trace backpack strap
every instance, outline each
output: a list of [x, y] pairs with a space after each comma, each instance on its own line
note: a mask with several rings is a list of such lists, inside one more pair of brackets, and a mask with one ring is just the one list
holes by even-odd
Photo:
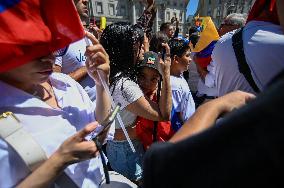
[[246, 60], [243, 43], [243, 28], [241, 28], [233, 35], [232, 40], [232, 44], [235, 54], [238, 64], [239, 71], [243, 74], [245, 78], [256, 93], [257, 93], [260, 91], [252, 77], [251, 71]]
[[[38, 168], [47, 158], [47, 157], [44, 151], [41, 147], [33, 138], [27, 131], [25, 131], [19, 119], [11, 112], [4, 112], [0, 117], [0, 137], [8, 143], [17, 153], [22, 159], [31, 172]], [[69, 176], [63, 173], [55, 180], [55, 184], [59, 187], [78, 188], [78, 186], [73, 182]]]
[[[156, 142], [157, 140], [158, 125], [158, 121], [154, 121], [153, 132], [152, 131], [153, 137], [153, 142]], [[160, 80], [158, 84], [157, 97], [157, 104], [159, 104], [160, 98], [161, 86], [162, 82], [161, 84], [162, 81]]]
[[47, 159], [45, 152], [43, 150], [39, 145], [32, 137], [29, 133], [24, 130], [22, 124], [21, 126], [20, 122], [12, 112], [6, 112], [1, 115], [0, 122], [0, 137], [8, 143], [19, 155], [22, 158], [26, 165], [30, 170], [30, 171], [34, 171], [41, 164]]

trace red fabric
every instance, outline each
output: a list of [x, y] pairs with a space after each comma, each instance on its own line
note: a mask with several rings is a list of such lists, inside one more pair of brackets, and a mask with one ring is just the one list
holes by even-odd
[[21, 65], [41, 56], [47, 55], [52, 52], [66, 46], [72, 42], [81, 39], [84, 35], [84, 31], [74, 4], [73, 0], [21, 0], [19, 3], [7, 9], [0, 13], [0, 72], [6, 71]]
[[[154, 121], [143, 118], [138, 116], [136, 123], [136, 133], [143, 145], [145, 150], [153, 143], [153, 135]], [[174, 134], [174, 132], [171, 127], [171, 122], [169, 121], [165, 122], [158, 122], [157, 129], [157, 141], [164, 142], [169, 140]], [[152, 100], [156, 102], [156, 98], [155, 98]]]
[[[264, 21], [271, 22], [275, 24], [279, 25], [279, 21], [277, 11], [276, 4], [276, 0], [256, 0], [248, 16], [247, 22], [255, 20], [256, 21]], [[261, 13], [265, 10], [267, 10], [266, 13], [261, 15]], [[268, 2], [268, 7], [266, 7], [266, 5]]]
[[210, 55], [209, 57], [196, 57], [195, 59], [195, 63], [197, 63], [201, 66], [200, 67], [204, 68], [208, 68], [207, 67], [210, 63], [212, 59]]

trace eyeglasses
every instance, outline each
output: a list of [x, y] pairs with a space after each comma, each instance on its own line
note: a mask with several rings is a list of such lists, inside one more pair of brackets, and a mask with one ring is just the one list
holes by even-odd
[[68, 49], [68, 45], [67, 47], [65, 47], [61, 49], [57, 50], [52, 53], [55, 57], [61, 57], [65, 55]]

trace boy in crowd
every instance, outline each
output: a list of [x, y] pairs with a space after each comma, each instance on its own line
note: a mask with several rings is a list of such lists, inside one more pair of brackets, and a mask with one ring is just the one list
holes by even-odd
[[188, 85], [186, 81], [183, 76], [183, 72], [187, 70], [191, 61], [191, 54], [188, 40], [183, 38], [176, 38], [170, 40], [169, 44], [170, 48], [170, 55], [172, 60], [171, 63], [170, 77], [172, 92], [172, 104], [171, 123], [172, 127], [176, 132], [183, 124], [195, 111], [195, 104]]

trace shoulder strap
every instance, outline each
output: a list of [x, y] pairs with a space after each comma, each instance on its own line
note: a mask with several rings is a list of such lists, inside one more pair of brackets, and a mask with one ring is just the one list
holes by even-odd
[[253, 79], [250, 69], [246, 60], [243, 44], [243, 28], [241, 28], [233, 35], [232, 40], [232, 44], [236, 57], [238, 64], [239, 71], [243, 74], [245, 78], [253, 89], [254, 91], [258, 93], [260, 91]]
[[0, 137], [8, 143], [19, 155], [23, 160], [28, 168], [32, 171], [36, 169], [39, 165], [47, 159], [45, 152], [43, 150], [32, 137], [29, 133], [24, 130], [22, 125], [21, 125], [19, 120], [10, 112], [6, 112], [1, 115], [0, 122]]
[[[47, 158], [46, 154], [39, 144], [35, 141], [31, 135], [26, 131], [24, 129], [18, 118], [11, 112], [7, 112], [0, 115], [0, 137], [8, 143], [18, 154], [22, 158], [24, 162], [31, 172], [41, 165]], [[78, 188], [78, 186], [71, 180], [72, 179], [63, 172], [57, 179], [54, 183], [59, 187]]]
[[[156, 142], [157, 140], [157, 133], [158, 129], [157, 131], [158, 127], [158, 121], [154, 121], [153, 132], [153, 142]], [[161, 87], [161, 83], [162, 85], [161, 81], [162, 83], [161, 79], [158, 84], [157, 97], [157, 104], [159, 104], [160, 97]]]

